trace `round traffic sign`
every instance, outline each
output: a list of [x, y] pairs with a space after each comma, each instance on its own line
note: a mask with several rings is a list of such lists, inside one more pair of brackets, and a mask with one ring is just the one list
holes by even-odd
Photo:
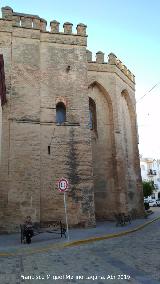
[[67, 179], [63, 178], [61, 178], [58, 182], [58, 190], [62, 192], [64, 192], [68, 190], [68, 186], [69, 184]]

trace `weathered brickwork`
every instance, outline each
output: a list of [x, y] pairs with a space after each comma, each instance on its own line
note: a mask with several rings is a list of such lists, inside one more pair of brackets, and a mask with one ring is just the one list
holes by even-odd
[[[104, 63], [104, 54], [97, 51], [95, 63], [92, 60], [92, 53], [86, 49], [87, 43], [86, 28], [85, 24], [77, 24], [77, 34], [72, 34], [72, 24], [67, 22], [63, 26], [65, 32], [59, 32], [59, 21], [50, 21], [51, 32], [46, 31], [46, 21], [38, 16], [16, 13], [9, 7], [3, 7], [0, 22], [0, 53], [4, 56], [5, 73], [7, 92], [7, 104], [3, 105], [0, 127], [1, 146], [0, 173], [0, 231], [16, 231], [26, 215], [31, 215], [34, 221], [49, 221], [59, 219], [64, 220], [64, 213], [63, 194], [58, 191], [56, 183], [59, 178], [64, 177], [68, 178], [70, 186], [67, 197], [69, 225], [95, 226], [97, 219], [113, 219], [114, 212], [131, 212], [137, 216], [143, 216], [143, 201], [137, 140], [134, 75], [111, 52], [108, 62]], [[66, 106], [66, 121], [62, 124], [56, 124], [56, 105], [61, 102]], [[95, 101], [97, 128], [90, 130], [90, 121], [89, 98]]]

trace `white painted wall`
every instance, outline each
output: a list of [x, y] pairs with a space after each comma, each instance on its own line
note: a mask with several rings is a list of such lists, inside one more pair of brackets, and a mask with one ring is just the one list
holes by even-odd
[[[147, 198], [150, 199], [158, 199], [158, 193], [160, 193], [160, 160], [156, 159], [148, 158], [141, 158], [140, 161], [141, 172], [142, 180], [149, 181], [153, 181], [154, 183], [157, 187], [153, 194], [153, 196]], [[149, 175], [148, 176], [149, 170], [156, 171], [156, 174], [154, 175]]]

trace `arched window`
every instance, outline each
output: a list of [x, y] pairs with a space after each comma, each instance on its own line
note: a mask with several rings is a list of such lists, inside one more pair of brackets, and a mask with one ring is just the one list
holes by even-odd
[[93, 99], [89, 98], [89, 109], [90, 117], [89, 126], [91, 130], [93, 130], [97, 131], [97, 125], [96, 110], [96, 105]]
[[66, 108], [64, 104], [65, 103], [59, 102], [56, 106], [56, 123], [62, 124], [63, 123], [66, 121]]

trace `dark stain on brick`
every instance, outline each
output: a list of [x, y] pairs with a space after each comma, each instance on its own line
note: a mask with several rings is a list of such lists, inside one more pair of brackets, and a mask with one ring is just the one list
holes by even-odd
[[[67, 158], [69, 167], [68, 168], [68, 176], [70, 183], [72, 187], [72, 192], [74, 191], [75, 187], [74, 186], [78, 184], [80, 180], [80, 178], [78, 174], [77, 168], [78, 164], [76, 150], [74, 138], [74, 130], [75, 129], [71, 128], [70, 133], [70, 138], [68, 144], [69, 142], [69, 153]], [[72, 194], [73, 197], [73, 192]]]
[[82, 213], [84, 214], [91, 213], [91, 209], [93, 208], [93, 201], [94, 203], [93, 194], [93, 189], [83, 189], [82, 192], [83, 199], [82, 200]]
[[135, 192], [129, 191], [128, 194], [129, 199], [132, 200], [133, 200], [135, 194], [133, 193]]

